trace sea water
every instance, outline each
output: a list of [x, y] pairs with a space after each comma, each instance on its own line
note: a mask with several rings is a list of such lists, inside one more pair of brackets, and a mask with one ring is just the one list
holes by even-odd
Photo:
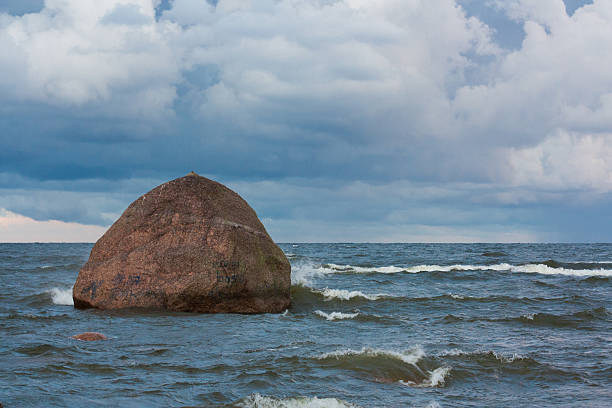
[[[217, 315], [151, 312], [115, 312], [73, 309], [71, 288], [82, 264], [86, 261], [92, 244], [0, 244], [0, 402], [6, 407], [122, 406], [203, 407], [515, 407], [519, 406], [612, 407], [612, 244], [281, 244], [292, 265], [292, 306], [282, 314], [252, 315]], [[70, 337], [85, 331], [98, 331], [109, 337], [107, 341], [81, 342]]]

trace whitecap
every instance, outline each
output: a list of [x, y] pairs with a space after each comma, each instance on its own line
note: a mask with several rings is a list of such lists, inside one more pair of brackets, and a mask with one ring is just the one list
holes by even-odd
[[344, 273], [381, 273], [385, 274], [406, 273], [440, 272], [463, 271], [491, 271], [525, 273], [532, 273], [550, 275], [585, 276], [607, 276], [612, 277], [612, 270], [603, 268], [595, 269], [569, 269], [561, 267], [556, 268], [543, 264], [534, 264], [514, 265], [507, 263], [484, 265], [459, 264], [447, 265], [427, 264], [405, 267], [390, 266], [372, 267], [363, 267], [348, 265], [340, 265], [329, 263], [328, 264], [316, 265], [308, 264], [295, 266], [295, 280], [292, 272], [292, 282], [298, 284], [308, 280], [308, 278], [320, 276], [327, 274]]
[[343, 300], [349, 300], [355, 298], [363, 298], [369, 300], [377, 300], [384, 297], [391, 297], [387, 294], [375, 294], [369, 295], [364, 293], [360, 291], [352, 291], [341, 289], [334, 289], [326, 288], [322, 290], [314, 290], [321, 294], [328, 300], [336, 299]]
[[257, 393], [250, 396], [240, 402], [237, 406], [245, 408], [356, 408], [356, 406], [344, 401], [334, 398], [303, 397], [283, 398], [279, 398], [264, 396]]
[[72, 288], [66, 289], [54, 287], [47, 292], [51, 294], [53, 303], [59, 305], [74, 305], [73, 301], [72, 292]]
[[326, 269], [330, 269], [331, 271], [342, 272], [370, 273], [379, 273], [390, 274], [395, 273], [402, 272], [407, 269], [403, 267], [390, 266], [370, 267], [364, 267], [348, 265], [339, 265], [330, 263], [328, 264], [323, 264], [322, 268]]
[[450, 367], [445, 366], [437, 368], [432, 371], [428, 371], [429, 376], [426, 380], [420, 383], [416, 383], [411, 381], [407, 381], [401, 380], [399, 382], [405, 385], [408, 385], [414, 387], [437, 387], [445, 385], [446, 378], [451, 371]]
[[493, 357], [499, 361], [503, 363], [511, 363], [517, 360], [521, 360], [526, 359], [526, 357], [517, 353], [514, 353], [510, 355], [504, 355], [500, 353], [493, 351], [485, 351], [481, 350], [471, 351], [464, 351], [460, 349], [453, 349], [449, 350], [445, 350], [440, 353], [440, 357], [449, 356], [485, 356], [489, 355]]
[[358, 316], [360, 314], [358, 313], [348, 313], [336, 312], [326, 313], [320, 310], [316, 310], [314, 313], [321, 317], [325, 318], [329, 321], [340, 320], [348, 319], [352, 319]]
[[578, 270], [562, 268], [555, 268], [542, 264], [525, 264], [527, 265], [513, 266], [512, 268], [512, 272], [532, 273], [550, 275], [584, 276], [601, 276], [612, 277], [612, 270], [606, 269], [594, 269]]
[[348, 356], [386, 357], [400, 360], [407, 364], [415, 366], [425, 355], [425, 353], [421, 346], [417, 345], [411, 349], [400, 352], [390, 350], [378, 349], [367, 347], [362, 348], [361, 350], [345, 349], [323, 354], [317, 357], [318, 359], [322, 360], [332, 358], [340, 359], [340, 358]]
[[312, 279], [318, 277], [331, 273], [337, 273], [333, 269], [325, 268], [320, 265], [318, 266], [308, 263], [304, 263], [302, 264], [292, 265], [291, 274], [291, 281], [293, 285], [298, 285], [309, 286]]

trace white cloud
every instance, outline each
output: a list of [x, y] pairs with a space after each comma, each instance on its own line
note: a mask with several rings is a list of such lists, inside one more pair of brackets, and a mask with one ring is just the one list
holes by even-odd
[[[154, 117], [161, 114], [167, 115], [175, 96], [174, 84], [179, 78], [176, 58], [167, 44], [165, 36], [172, 27], [155, 22], [153, 4], [148, 0], [120, 0], [106, 1], [84, 0], [47, 0], [43, 11], [18, 17], [5, 15], [0, 17], [0, 41], [3, 51], [0, 59], [3, 69], [17, 74], [5, 82], [0, 79], [0, 90], [4, 92], [4, 98], [10, 98], [17, 101], [40, 102], [56, 106], [79, 107], [87, 106], [91, 112], [105, 112], [116, 117]], [[134, 21], [136, 12], [141, 24], [135, 25], [104, 24], [109, 19], [119, 23], [121, 18]], [[125, 13], [130, 9], [131, 15]]]
[[545, 190], [580, 189], [589, 191], [606, 192], [612, 191], [612, 134], [603, 134], [595, 135], [560, 132], [535, 146], [521, 149], [511, 149], [507, 152], [510, 169], [509, 173], [513, 184], [533, 186]]
[[[62, 119], [86, 119], [74, 127], [55, 131], [69, 142], [43, 144], [50, 154], [44, 158], [27, 139], [28, 133], [1, 129], [2, 142], [17, 156], [30, 161], [31, 173], [38, 175], [48, 167], [87, 168], [117, 169], [114, 177], [129, 177], [136, 168], [146, 177], [165, 177], [183, 166], [204, 163], [205, 171], [245, 178], [270, 177], [281, 180], [296, 176], [342, 186], [338, 191], [286, 189], [282, 181], [266, 190], [284, 198], [295, 219], [336, 214], [332, 204], [323, 207], [308, 199], [321, 194], [330, 202], [357, 202], [364, 197], [374, 211], [387, 211], [387, 222], [409, 225], [407, 207], [427, 220], [444, 219], [450, 224], [473, 220], [489, 201], [501, 205], [562, 202], [578, 188], [594, 200], [612, 189], [610, 161], [612, 126], [612, 53], [603, 51], [612, 48], [612, 2], [597, 0], [568, 16], [562, 0], [496, 2], [512, 18], [524, 25], [525, 37], [520, 49], [505, 51], [492, 41], [493, 28], [464, 13], [454, 0], [261, 0], [220, 0], [216, 7], [203, 0], [177, 0], [156, 20], [153, 0], [48, 0], [42, 12], [16, 17], [0, 13], [0, 113], [15, 122], [36, 117], [31, 107], [52, 106]], [[474, 211], [445, 212], [449, 207], [440, 206], [427, 211], [427, 194], [447, 194], [454, 206], [476, 204]], [[101, 213], [116, 214], [119, 198], [107, 197], [105, 202], [92, 194], [86, 205]], [[0, 201], [13, 211], [33, 210], [32, 200], [19, 204], [21, 192], [12, 192]], [[62, 203], [56, 191], [40, 193], [52, 197], [48, 212], [61, 213]], [[486, 233], [509, 221], [494, 211]], [[99, 138], [95, 145], [79, 146], [79, 138]], [[122, 145], [123, 137], [142, 142]], [[359, 217], [368, 218], [366, 203]], [[107, 134], [117, 138], [104, 144]], [[310, 207], [294, 204], [308, 200]], [[44, 219], [44, 214], [27, 213]], [[15, 172], [10, 166], [0, 170]]]
[[105, 227], [86, 225], [75, 223], [68, 223], [54, 220], [46, 221], [37, 221], [25, 216], [8, 211], [4, 209], [0, 208], [0, 242], [95, 242], [106, 231]]

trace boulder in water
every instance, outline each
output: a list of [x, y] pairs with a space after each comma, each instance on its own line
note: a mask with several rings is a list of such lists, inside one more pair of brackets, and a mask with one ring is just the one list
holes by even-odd
[[290, 304], [290, 265], [282, 250], [273, 242], [252, 208], [237, 194], [221, 184], [192, 173], [161, 185], [134, 201], [93, 247], [88, 262], [81, 268], [73, 290], [75, 308], [119, 309], [124, 308], [154, 309], [186, 312], [275, 313], [284, 311]]

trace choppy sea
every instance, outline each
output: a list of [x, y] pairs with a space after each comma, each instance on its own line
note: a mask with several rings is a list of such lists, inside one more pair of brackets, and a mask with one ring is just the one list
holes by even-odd
[[[89, 254], [92, 244], [0, 244], [0, 402], [6, 407], [188, 407], [516, 407], [521, 406], [612, 407], [612, 244], [281, 244], [292, 265], [292, 308], [279, 315], [205, 315], [177, 313], [113, 312], [72, 309], [71, 287]], [[70, 337], [85, 331], [98, 331], [109, 337], [107, 341], [81, 342]]]

